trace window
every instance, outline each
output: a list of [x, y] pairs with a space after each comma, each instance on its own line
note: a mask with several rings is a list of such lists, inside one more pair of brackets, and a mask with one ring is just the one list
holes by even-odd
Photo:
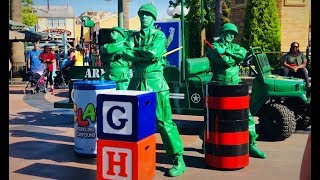
[[306, 4], [306, 0], [285, 0], [284, 3], [285, 6], [305, 6]]
[[65, 22], [66, 20], [65, 19], [57, 18], [48, 18], [47, 21], [47, 26], [51, 28], [64, 27], [65, 27], [66, 22]]
[[244, 3], [244, 0], [235, 0], [235, 5], [242, 4]]

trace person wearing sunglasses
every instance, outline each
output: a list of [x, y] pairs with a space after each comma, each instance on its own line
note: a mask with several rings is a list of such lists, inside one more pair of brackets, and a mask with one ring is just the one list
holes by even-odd
[[311, 86], [310, 83], [308, 74], [308, 70], [306, 68], [307, 64], [307, 60], [306, 55], [303, 54], [299, 49], [299, 43], [297, 42], [292, 42], [290, 48], [289, 52], [284, 56], [283, 65], [284, 66], [283, 73], [284, 71], [284, 76], [290, 76], [302, 78], [304, 79], [306, 83], [306, 87], [308, 88]]

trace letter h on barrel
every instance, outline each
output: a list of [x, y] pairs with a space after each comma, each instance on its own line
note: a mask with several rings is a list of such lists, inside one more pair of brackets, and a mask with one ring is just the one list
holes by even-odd
[[97, 134], [98, 138], [97, 143], [97, 179], [130, 179], [134, 180], [147, 179], [152, 179], [155, 174], [156, 154], [156, 95], [154, 92], [140, 91], [132, 91], [118, 90], [116, 91], [104, 93], [97, 96]]

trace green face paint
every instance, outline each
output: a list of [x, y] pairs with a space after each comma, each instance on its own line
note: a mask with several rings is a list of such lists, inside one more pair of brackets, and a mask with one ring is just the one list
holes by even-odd
[[119, 34], [120, 33], [116, 31], [112, 31], [110, 35], [112, 40], [116, 41], [117, 39], [118, 41]]
[[145, 28], [150, 26], [154, 21], [153, 17], [151, 13], [145, 11], [141, 11], [139, 14], [140, 22], [142, 28]]
[[234, 40], [235, 36], [233, 32], [231, 31], [227, 31], [222, 33], [221, 34], [221, 38], [226, 42], [230, 43]]

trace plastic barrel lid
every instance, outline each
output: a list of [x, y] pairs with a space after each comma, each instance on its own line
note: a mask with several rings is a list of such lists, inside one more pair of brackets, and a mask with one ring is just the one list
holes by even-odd
[[115, 81], [107, 80], [81, 80], [79, 81], [75, 81], [73, 84], [73, 89], [82, 90], [94, 90], [111, 89], [116, 88], [116, 84]]

